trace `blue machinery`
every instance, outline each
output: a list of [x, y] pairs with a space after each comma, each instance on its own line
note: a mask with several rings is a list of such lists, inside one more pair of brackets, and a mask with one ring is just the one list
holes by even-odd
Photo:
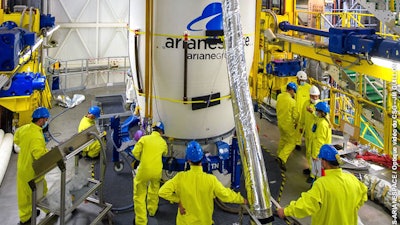
[[[218, 150], [218, 155], [210, 155], [206, 153], [202, 163], [204, 172], [211, 173], [216, 170], [223, 174], [232, 174], [231, 179], [231, 187], [237, 190], [240, 186], [240, 179], [242, 171], [242, 167], [236, 137], [232, 141], [232, 145], [222, 141], [215, 142]], [[120, 125], [120, 117], [115, 117], [111, 118], [110, 126], [113, 131], [112, 134], [113, 143], [114, 143], [113, 149], [112, 162], [114, 162], [114, 170], [118, 172], [123, 169], [123, 161], [120, 160], [120, 154], [116, 148], [120, 148], [123, 142], [131, 141], [130, 133], [139, 129], [139, 125], [140, 121], [138, 117], [134, 116], [130, 116]], [[184, 171], [190, 168], [189, 166], [184, 158], [163, 157], [163, 169], [169, 172], [178, 171]], [[133, 162], [135, 159], [131, 152], [134, 146], [130, 146], [121, 152], [124, 157], [131, 158]]]
[[[19, 65], [20, 57], [22, 57], [23, 51], [26, 47], [35, 45], [36, 39], [36, 34], [34, 33], [18, 27], [16, 23], [12, 21], [6, 21], [1, 24], [0, 29], [0, 71], [12, 71]], [[31, 95], [34, 90], [43, 90], [45, 87], [45, 77], [38, 73], [35, 74], [30, 72], [26, 73], [16, 73], [12, 77], [11, 82], [0, 90], [0, 97]]]
[[375, 29], [369, 28], [329, 28], [329, 32], [306, 27], [291, 25], [287, 21], [279, 23], [279, 27], [281, 30], [286, 32], [292, 30], [312, 34], [329, 38], [328, 50], [333, 53], [342, 54], [363, 54], [370, 57], [375, 56], [396, 61], [400, 61], [400, 42], [387, 39], [385, 39], [375, 33]]
[[[24, 29], [19, 27], [15, 22], [11, 21], [6, 21], [1, 24], [0, 29], [0, 49], [1, 53], [0, 58], [0, 71], [12, 71], [19, 65], [19, 61], [22, 56], [24, 51], [26, 47], [35, 45], [37, 38], [36, 33], [28, 31]], [[40, 15], [40, 29], [51, 27], [54, 27], [55, 23], [55, 18], [50, 15]]]
[[0, 56], [0, 71], [12, 71], [19, 63], [20, 54], [25, 47], [34, 45], [36, 37], [35, 33], [26, 31], [25, 29], [19, 28], [15, 22], [9, 21], [5, 21], [7, 22], [2, 23], [0, 27], [0, 49], [2, 53]]
[[55, 18], [50, 15], [42, 15], [37, 8], [20, 5], [22, 6], [15, 7], [13, 12], [4, 9], [0, 9], [0, 101], [1, 110], [12, 113], [6, 113], [1, 116], [6, 118], [5, 129], [10, 130], [30, 122], [31, 118], [31, 111], [39, 106], [51, 108], [51, 93], [48, 87], [45, 74], [42, 65], [43, 58], [42, 51], [43, 44], [53, 32], [57, 30], [59, 26], [55, 27]]
[[3, 87], [0, 91], [0, 97], [21, 96], [30, 95], [32, 94], [34, 90], [38, 90], [42, 91], [45, 87], [46, 77], [42, 75], [39, 73], [34, 73], [30, 72], [28, 73], [22, 72], [24, 73], [18, 73], [13, 76], [10, 83], [8, 87]]

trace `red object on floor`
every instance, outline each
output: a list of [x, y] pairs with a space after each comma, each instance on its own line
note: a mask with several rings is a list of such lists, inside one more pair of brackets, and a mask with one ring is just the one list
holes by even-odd
[[[370, 152], [366, 152], [362, 155], [359, 154], [355, 157], [357, 158], [361, 158], [367, 161], [371, 161], [379, 164], [387, 168], [392, 169], [393, 162], [391, 157], [390, 157], [386, 155], [378, 155]], [[398, 166], [397, 165], [397, 170], [400, 170], [400, 167]], [[398, 165], [400, 162], [400, 160], [397, 160]]]

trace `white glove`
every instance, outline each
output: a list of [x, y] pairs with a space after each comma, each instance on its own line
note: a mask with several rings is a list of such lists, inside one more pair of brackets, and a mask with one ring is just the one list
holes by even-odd
[[20, 149], [20, 147], [16, 144], [14, 142], [14, 151], [17, 153], [19, 153]]

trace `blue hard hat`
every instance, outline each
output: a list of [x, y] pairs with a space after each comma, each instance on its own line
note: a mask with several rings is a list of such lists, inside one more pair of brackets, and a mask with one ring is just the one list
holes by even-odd
[[193, 162], [200, 162], [202, 159], [204, 155], [201, 145], [196, 141], [192, 141], [187, 145], [186, 152], [186, 160], [189, 160]]
[[100, 117], [100, 113], [101, 111], [100, 107], [96, 106], [93, 106], [89, 108], [88, 113], [94, 115], [96, 119], [97, 118]]
[[337, 161], [338, 153], [338, 151], [331, 145], [325, 144], [320, 148], [320, 152], [319, 153], [318, 158], [323, 159], [329, 161]]
[[50, 113], [48, 109], [44, 107], [38, 107], [37, 110], [36, 108], [32, 114], [32, 118], [35, 119], [44, 118], [48, 118], [50, 117]]
[[295, 90], [294, 91], [296, 94], [297, 90], [297, 85], [293, 82], [289, 82], [287, 85], [287, 89]]
[[155, 128], [160, 130], [164, 133], [165, 133], [164, 128], [164, 124], [160, 121], [156, 121], [158, 122], [154, 122], [152, 126], [153, 130]]
[[329, 113], [330, 112], [330, 108], [328, 104], [325, 102], [320, 102], [315, 105], [315, 109], [321, 111], [325, 113]]

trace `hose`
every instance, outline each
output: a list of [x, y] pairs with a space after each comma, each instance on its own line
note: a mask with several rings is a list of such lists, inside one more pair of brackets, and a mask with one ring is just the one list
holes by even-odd
[[21, 15], [19, 27], [22, 28], [23, 28], [23, 21], [25, 13], [27, 9], [26, 5], [21, 13]]
[[261, 10], [264, 12], [269, 14], [273, 17], [274, 23], [274, 33], [276, 34], [278, 31], [278, 19], [276, 13], [270, 9], [264, 9], [266, 10]]
[[[50, 119], [49, 124], [50, 126], [50, 124], [54, 119], [68, 111], [70, 108], [67, 108], [65, 109], [61, 112], [55, 116]], [[54, 140], [57, 144], [62, 143], [56, 139], [52, 133], [51, 132], [49, 127], [48, 132], [49, 134], [53, 141]]]
[[[233, 214], [237, 214], [241, 213], [242, 209], [242, 207], [241, 206], [237, 207], [231, 207], [226, 204], [219, 199], [217, 198], [215, 198], [214, 202], [215, 202], [217, 206], [225, 212], [227, 212]], [[247, 214], [249, 213], [246, 211], [242, 213]]]
[[32, 20], [33, 16], [33, 14], [32, 16], [34, 8], [32, 7], [30, 7], [29, 10], [29, 25], [28, 29], [31, 33], [32, 32], [33, 22], [33, 18]]
[[133, 204], [134, 203], [130, 204], [129, 205], [117, 208], [113, 207], [115, 208], [111, 208], [111, 211], [118, 214], [119, 213], [123, 213], [129, 211], [130, 213], [133, 208]]

